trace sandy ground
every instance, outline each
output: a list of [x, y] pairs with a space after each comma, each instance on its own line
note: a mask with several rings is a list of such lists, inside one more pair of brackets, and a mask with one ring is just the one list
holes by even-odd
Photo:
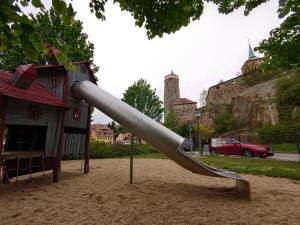
[[77, 161], [63, 162], [63, 178], [60, 183], [51, 184], [51, 172], [44, 177], [40, 176], [35, 177], [38, 189], [31, 184], [23, 182], [24, 192], [14, 192], [8, 185], [0, 186], [0, 224], [105, 224], [109, 225], [120, 224], [160, 224], [164, 225], [187, 224], [223, 224], [284, 224], [288, 225], [300, 223], [300, 181], [285, 179], [256, 176], [245, 176], [251, 181], [252, 197], [251, 201], [243, 200], [234, 189], [235, 181], [219, 178], [212, 178], [190, 173], [169, 160], [161, 159], [134, 159], [134, 183], [129, 185], [129, 159], [109, 159], [107, 160], [91, 160], [91, 173], [85, 176], [80, 172], [81, 162]]

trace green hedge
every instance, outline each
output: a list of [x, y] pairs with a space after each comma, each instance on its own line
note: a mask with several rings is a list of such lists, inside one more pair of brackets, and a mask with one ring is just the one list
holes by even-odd
[[295, 124], [289, 125], [285, 124], [281, 124], [271, 125], [272, 124], [265, 125], [261, 127], [256, 130], [257, 132], [259, 141], [263, 143], [275, 143], [279, 144], [284, 143], [295, 143], [300, 140], [300, 124], [296, 123]]
[[[115, 158], [126, 157], [130, 156], [130, 150], [131, 146], [130, 145], [126, 145], [114, 144], [113, 145], [100, 142], [96, 141], [90, 141], [90, 147], [89, 145], [90, 153], [90, 158]], [[133, 152], [135, 156], [142, 156], [157, 155], [159, 158], [160, 154], [162, 156], [158, 150], [147, 144], [134, 144], [134, 150]]]
[[273, 152], [278, 153], [298, 153], [298, 150], [296, 144], [287, 143], [284, 143], [280, 144], [270, 144], [270, 148], [271, 147]]

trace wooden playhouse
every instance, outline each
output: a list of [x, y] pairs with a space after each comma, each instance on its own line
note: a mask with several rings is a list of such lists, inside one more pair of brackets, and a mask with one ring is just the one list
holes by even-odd
[[91, 116], [91, 107], [87, 102], [78, 100], [73, 97], [71, 93], [71, 88], [73, 83], [85, 80], [95, 82], [95, 78], [91, 70], [88, 62], [74, 62], [76, 70], [66, 71], [63, 65], [58, 62], [52, 54], [52, 59], [50, 64], [41, 66], [35, 66], [34, 64], [22, 65], [17, 67], [14, 73], [4, 71], [0, 71], [0, 161], [2, 172], [2, 181], [9, 181], [10, 178], [22, 175], [49, 170], [53, 170], [53, 181], [56, 182], [60, 180], [61, 166], [61, 160], [63, 156], [76, 155], [84, 155], [84, 173], [88, 173], [89, 169], [89, 157], [88, 150]]

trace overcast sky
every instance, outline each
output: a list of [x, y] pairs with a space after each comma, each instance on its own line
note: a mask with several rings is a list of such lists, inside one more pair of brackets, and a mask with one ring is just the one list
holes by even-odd
[[[130, 85], [140, 78], [146, 79], [157, 92], [162, 101], [163, 99], [164, 76], [168, 74], [173, 70], [180, 77], [180, 92], [181, 96], [198, 102], [201, 90], [206, 89], [222, 80], [226, 80], [235, 77], [237, 73], [248, 56], [248, 38], [254, 48], [259, 42], [268, 37], [271, 29], [279, 25], [280, 21], [277, 17], [278, 0], [272, 0], [254, 9], [249, 16], [245, 17], [242, 10], [236, 10], [233, 14], [225, 15], [219, 14], [215, 5], [206, 3], [204, 12], [199, 21], [194, 22], [174, 34], [166, 35], [162, 38], [156, 38], [152, 40], [148, 40], [145, 29], [135, 26], [133, 17], [127, 12], [122, 12], [117, 5], [108, 3], [106, 9], [106, 21], [100, 21], [91, 13], [86, 1], [73, 1], [73, 6], [77, 14], [77, 18], [83, 22], [84, 32], [88, 34], [90, 41], [95, 44], [95, 63], [100, 66], [100, 71], [96, 74], [99, 79], [98, 84], [107, 91], [119, 98]], [[106, 123], [111, 120], [99, 111], [95, 111], [93, 115], [94, 122]]]

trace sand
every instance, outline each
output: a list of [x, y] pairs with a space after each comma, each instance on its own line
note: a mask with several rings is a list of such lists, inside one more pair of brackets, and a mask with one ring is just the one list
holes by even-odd
[[273, 178], [261, 176], [244, 175], [251, 183], [252, 197], [250, 201], [241, 198], [235, 189], [235, 181], [225, 179], [207, 177], [190, 173], [169, 160], [163, 159], [134, 159], [134, 183], [129, 185], [129, 159], [107, 159], [103, 160], [91, 160], [91, 167], [89, 175], [85, 175], [80, 172], [81, 161], [63, 161], [63, 177], [59, 183], [52, 184], [52, 174], [48, 173], [44, 176], [35, 176], [34, 180], [38, 188], [27, 182], [22, 182], [25, 191], [15, 193], [8, 185], [0, 186], [0, 224], [105, 224], [109, 225], [120, 224], [160, 224], [164, 225], [187, 224], [223, 224], [282, 224], [291, 225], [300, 223], [300, 181], [278, 178]]

